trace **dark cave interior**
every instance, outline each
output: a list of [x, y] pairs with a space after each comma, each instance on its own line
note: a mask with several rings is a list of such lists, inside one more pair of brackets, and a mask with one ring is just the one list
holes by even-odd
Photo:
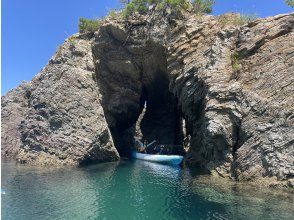
[[134, 137], [140, 133], [139, 139], [143, 142], [149, 143], [155, 140], [156, 141], [155, 145], [181, 146], [181, 150], [173, 153], [183, 153], [182, 146], [184, 137], [183, 126], [183, 120], [181, 111], [177, 99], [174, 94], [169, 91], [169, 76], [167, 72], [167, 59], [164, 47], [152, 44], [146, 46], [143, 51], [147, 51], [147, 53], [142, 55], [140, 60], [133, 61], [135, 62], [140, 62], [141, 86], [140, 101], [135, 105], [130, 105], [127, 112], [115, 115], [115, 126], [110, 126], [110, 130], [112, 135], [115, 146], [119, 152], [120, 156], [125, 157], [129, 157], [132, 151], [135, 147]]

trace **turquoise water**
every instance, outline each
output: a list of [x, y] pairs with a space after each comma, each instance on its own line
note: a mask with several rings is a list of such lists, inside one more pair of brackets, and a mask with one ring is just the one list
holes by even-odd
[[111, 163], [95, 165], [83, 168], [43, 169], [20, 166], [16, 166], [12, 163], [2, 163], [2, 187], [6, 190], [1, 199], [2, 219], [18, 219], [22, 220], [31, 219], [109, 219], [113, 220], [164, 219], [286, 219], [293, 219], [293, 194], [287, 193], [278, 194], [270, 191], [263, 192], [259, 189], [239, 187], [235, 184], [214, 184], [209, 178], [205, 179], [186, 168], [174, 167], [140, 161], [125, 161], [117, 163]]

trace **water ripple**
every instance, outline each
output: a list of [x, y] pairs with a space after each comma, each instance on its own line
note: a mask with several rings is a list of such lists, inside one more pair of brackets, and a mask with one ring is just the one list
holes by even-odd
[[282, 197], [275, 197], [271, 196], [271, 200], [265, 193], [255, 197], [246, 193], [226, 188], [218, 188], [206, 182], [194, 184], [192, 176], [189, 170], [185, 169], [141, 161], [102, 164], [78, 169], [66, 169], [50, 170], [15, 166], [14, 164], [6, 163], [2, 164], [2, 188], [6, 189], [6, 194], [2, 196], [2, 219], [81, 219], [139, 220], [152, 219], [217, 219], [222, 220], [233, 219], [291, 219], [292, 215], [293, 196]]

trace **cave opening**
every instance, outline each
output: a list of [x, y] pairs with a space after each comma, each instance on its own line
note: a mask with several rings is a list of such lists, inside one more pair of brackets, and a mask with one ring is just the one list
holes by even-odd
[[[110, 61], [109, 55], [106, 60], [100, 59], [100, 72], [111, 72], [111, 78], [103, 77], [100, 73], [100, 87], [104, 93], [102, 104], [105, 114], [112, 136], [114, 144], [121, 157], [129, 157], [136, 144], [135, 137], [144, 142], [151, 143], [149, 142], [156, 141], [155, 145], [177, 146], [174, 153], [183, 154], [183, 142], [184, 138], [183, 125], [183, 119], [180, 106], [176, 97], [169, 89], [169, 75], [167, 71], [167, 61], [166, 48], [151, 41], [141, 47], [137, 53], [130, 56], [129, 50], [121, 47], [116, 52], [115, 60]], [[117, 57], [120, 52], [119, 59]]]
[[147, 94], [145, 103], [144, 108], [141, 113], [137, 121], [135, 135], [143, 142], [150, 143], [156, 141], [154, 145], [163, 145], [171, 147], [173, 146], [172, 152], [175, 154], [183, 154], [183, 139], [184, 135], [183, 130], [182, 116], [179, 108], [177, 100], [173, 94], [168, 90], [168, 85], [165, 85], [166, 81], [156, 80], [156, 83], [151, 86], [147, 88]]

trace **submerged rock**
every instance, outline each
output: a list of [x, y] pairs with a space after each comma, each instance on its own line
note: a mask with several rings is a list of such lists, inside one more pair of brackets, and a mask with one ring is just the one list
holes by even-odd
[[[149, 142], [156, 139], [159, 144], [185, 145], [187, 150], [186, 163], [192, 166], [202, 166], [221, 176], [241, 180], [249, 180], [268, 177], [292, 183], [294, 172], [294, 129], [293, 125], [294, 95], [294, 56], [294, 14], [283, 15], [257, 20], [238, 27], [234, 21], [238, 16], [232, 14], [225, 17], [199, 16], [188, 13], [179, 18], [172, 13], [164, 16], [155, 12], [146, 16], [137, 15], [128, 21], [106, 19], [92, 38], [76, 35], [65, 43], [41, 73], [29, 83], [21, 86], [6, 95], [2, 101], [2, 142], [2, 156], [16, 155], [20, 162], [37, 163], [59, 163], [80, 164], [92, 161], [106, 161], [118, 159], [118, 152], [123, 156], [128, 156], [134, 144], [132, 139], [136, 133]], [[14, 137], [8, 137], [11, 131]]]

